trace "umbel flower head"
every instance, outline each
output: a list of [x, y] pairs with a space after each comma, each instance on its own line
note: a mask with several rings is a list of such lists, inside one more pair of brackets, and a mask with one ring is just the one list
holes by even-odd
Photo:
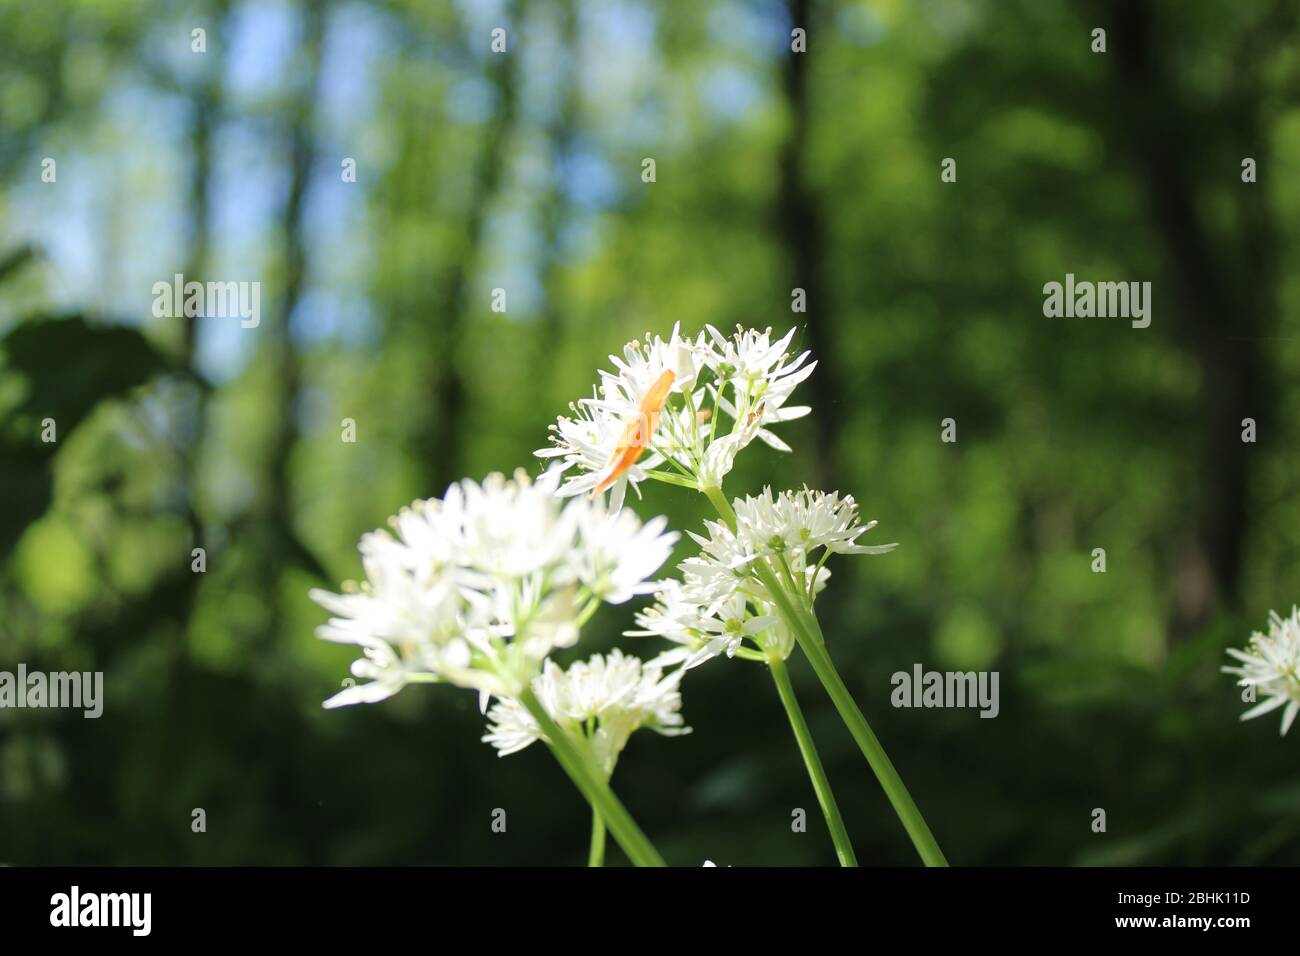
[[678, 535], [664, 532], [664, 517], [642, 524], [630, 510], [610, 515], [599, 501], [577, 499], [566, 504], [555, 497], [559, 474], [551, 472], [534, 483], [520, 470], [511, 480], [493, 473], [480, 484], [467, 479], [451, 486], [442, 499], [419, 500], [390, 520], [392, 533], [381, 530], [364, 535], [359, 544], [366, 580], [337, 594], [314, 589], [310, 596], [334, 615], [316, 631], [322, 639], [360, 646], [363, 656], [351, 665], [354, 676], [371, 682], [349, 687], [325, 702], [326, 707], [383, 700], [411, 682], [443, 681], [505, 698], [522, 692], [552, 650], [575, 644], [581, 626], [601, 602], [620, 603], [658, 587], [647, 580], [669, 557]]
[[[605, 656], [596, 653], [589, 660], [576, 662], [565, 671], [549, 659], [531, 685], [544, 710], [562, 728], [578, 737], [588, 739], [605, 776], [612, 775], [617, 759], [632, 733], [644, 726], [668, 737], [689, 733], [681, 715], [680, 670], [665, 676], [659, 667], [644, 666], [638, 658], [626, 656], [616, 649]], [[536, 720], [516, 698], [503, 698], [490, 708], [488, 733], [481, 739], [497, 748], [502, 756], [520, 751], [544, 736]]]
[[1300, 610], [1295, 607], [1286, 619], [1270, 610], [1268, 634], [1254, 632], [1244, 650], [1230, 649], [1226, 652], [1241, 662], [1239, 666], [1224, 666], [1221, 671], [1239, 676], [1238, 686], [1253, 688], [1259, 703], [1242, 714], [1241, 719], [1246, 720], [1283, 708], [1280, 733], [1286, 735], [1300, 710]]
[[795, 387], [816, 368], [806, 351], [792, 359], [787, 350], [795, 330], [773, 342], [771, 332], [740, 328], [729, 338], [711, 326], [693, 339], [683, 337], [676, 325], [667, 341], [657, 336], [626, 345], [622, 358], [610, 355], [614, 371], [603, 371], [591, 397], [571, 405], [571, 416], [561, 416], [552, 428], [551, 446], [535, 452], [541, 458], [557, 458], [568, 477], [558, 492], [563, 496], [611, 492], [612, 509], [621, 507], [628, 486], [652, 478], [693, 487], [718, 486], [732, 467], [736, 454], [756, 438], [781, 451], [791, 450], [768, 426], [808, 415], [809, 407], [786, 405]]
[[[625, 632], [628, 636], [660, 636], [680, 645], [650, 662], [663, 666], [681, 661], [687, 669], [721, 654], [759, 659], [788, 657], [794, 645], [793, 636], [777, 611], [773, 597], [755, 571], [757, 562], [766, 562], [785, 586], [809, 605], [824, 588], [831, 572], [823, 565], [830, 554], [884, 554], [898, 545], [861, 545], [856, 540], [876, 525], [874, 521], [862, 524], [853, 497], [807, 489], [776, 494], [766, 487], [762, 494], [734, 500], [736, 531], [719, 521], [705, 521], [708, 537], [690, 533], [702, 552], [678, 565], [682, 580], [666, 582], [656, 595], [656, 603], [636, 616], [637, 629]], [[747, 640], [756, 648], [752, 652], [744, 646]]]

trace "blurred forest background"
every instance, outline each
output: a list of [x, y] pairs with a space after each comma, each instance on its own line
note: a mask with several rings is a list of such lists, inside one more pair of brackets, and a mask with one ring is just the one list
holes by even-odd
[[[358, 575], [357, 536], [458, 477], [528, 466], [555, 415], [588, 391], [608, 353], [651, 329], [793, 325], [822, 363], [802, 392], [815, 414], [784, 429], [793, 456], [756, 446], [742, 455], [728, 491], [807, 482], [854, 493], [895, 554], [837, 562], [822, 607], [832, 652], [954, 864], [1300, 863], [1300, 738], [1278, 738], [1276, 714], [1247, 724], [1223, 652], [1300, 598], [1300, 249], [1300, 6], [1291, 1], [699, 0], [373, 0], [0, 0], [0, 669], [105, 671], [104, 717], [54, 710], [0, 710], [0, 864], [579, 864], [586, 858], [587, 809], [543, 748], [498, 760], [470, 692], [414, 686], [384, 705], [323, 712], [353, 654], [312, 637], [324, 614], [305, 594]], [[619, 766], [614, 785], [671, 863], [832, 864], [835, 857], [768, 675], [740, 661], [703, 666], [685, 681], [686, 739], [637, 735]], [[917, 860], [880, 789], [801, 658], [793, 673], [863, 863], [913, 865]], [[1001, 672], [1001, 714], [890, 708], [891, 673], [924, 667]], [[1070, 272], [1082, 279], [1153, 282], [1153, 322], [1044, 318], [1042, 286]], [[262, 281], [260, 326], [222, 317], [154, 318], [151, 286], [182, 272], [187, 280]], [[638, 510], [693, 529], [707, 513], [702, 498], [652, 482]], [[648, 658], [661, 645], [618, 638], [634, 609], [605, 608], [584, 634], [583, 652], [622, 644]], [[809, 833], [791, 832], [792, 808], [809, 809]], [[807, 29], [807, 54], [789, 53], [794, 26]], [[508, 54], [489, 52], [496, 26], [508, 30]], [[957, 444], [939, 441], [943, 418], [957, 419]], [[940, 182], [943, 158], [958, 160], [958, 182]], [[1242, 183], [1242, 158], [1258, 161], [1258, 183]], [[791, 313], [793, 287], [807, 290], [808, 312]], [[1094, 27], [1107, 29], [1107, 53], [1090, 52]], [[507, 834], [490, 831], [495, 807], [508, 810]], [[39, 440], [45, 417], [57, 420], [57, 444]], [[192, 548], [206, 548], [207, 572], [191, 572]], [[1107, 833], [1091, 832], [1093, 808], [1107, 810]], [[642, 158], [656, 159], [657, 182], [641, 182]], [[191, 52], [192, 29], [206, 30], [207, 53]], [[1245, 417], [1257, 421], [1258, 442], [1241, 442]]]

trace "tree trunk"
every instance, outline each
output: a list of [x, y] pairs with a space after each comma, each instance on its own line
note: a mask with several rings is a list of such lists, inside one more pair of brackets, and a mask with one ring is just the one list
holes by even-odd
[[[835, 487], [838, 426], [843, 409], [831, 324], [832, 307], [825, 275], [826, 252], [822, 219], [808, 174], [806, 158], [810, 133], [811, 95], [809, 87], [809, 58], [816, 53], [788, 51], [783, 66], [783, 88], [789, 114], [789, 132], [779, 154], [779, 181], [776, 212], [779, 234], [790, 268], [793, 288], [803, 288], [806, 298], [805, 343], [819, 364], [817, 370], [807, 381], [818, 453], [812, 456], [815, 486], [824, 488]], [[789, 13], [792, 26], [807, 30], [809, 50], [814, 50], [820, 39], [815, 28], [817, 23], [813, 0], [790, 0]]]

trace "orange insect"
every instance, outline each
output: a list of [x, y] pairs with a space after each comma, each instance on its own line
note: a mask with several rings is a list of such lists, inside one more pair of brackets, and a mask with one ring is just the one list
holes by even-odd
[[605, 470], [605, 476], [598, 482], [593, 491], [593, 497], [602, 493], [613, 485], [642, 455], [648, 446], [659, 421], [661, 411], [675, 378], [675, 372], [666, 369], [649, 389], [639, 404], [639, 413], [626, 427]]

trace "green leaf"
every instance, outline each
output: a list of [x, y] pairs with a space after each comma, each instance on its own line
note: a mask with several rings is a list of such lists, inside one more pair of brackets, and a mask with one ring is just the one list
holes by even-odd
[[[43, 317], [22, 323], [0, 339], [0, 377], [18, 377], [23, 383], [22, 397], [14, 407], [6, 408], [0, 432], [0, 463], [3, 469], [6, 502], [0, 513], [0, 551], [9, 551], [27, 527], [49, 509], [53, 492], [52, 459], [67, 438], [101, 402], [124, 396], [161, 373], [181, 370], [136, 329], [118, 325], [91, 325], [81, 316]], [[47, 418], [54, 420], [57, 442], [41, 441], [42, 421]]]
[[79, 315], [26, 321], [0, 339], [0, 354], [7, 373], [17, 373], [25, 378], [29, 389], [17, 412], [37, 418], [54, 417], [61, 437], [76, 427], [101, 401], [122, 396], [164, 371], [181, 371], [137, 329], [118, 325], [92, 325]]

